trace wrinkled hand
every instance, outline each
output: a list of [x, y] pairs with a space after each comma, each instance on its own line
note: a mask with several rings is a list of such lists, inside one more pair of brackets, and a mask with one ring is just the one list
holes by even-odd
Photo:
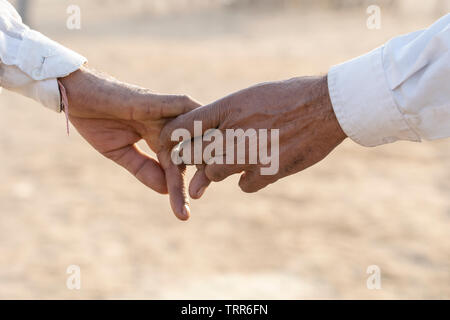
[[[263, 83], [235, 93], [213, 103], [179, 116], [164, 127], [161, 136], [162, 146], [168, 149], [173, 147], [175, 143], [171, 141], [171, 133], [178, 128], [185, 128], [194, 137], [194, 121], [202, 121], [202, 135], [207, 130], [216, 128], [222, 132], [225, 137], [225, 129], [279, 129], [279, 169], [277, 173], [272, 175], [261, 175], [261, 168], [267, 166], [260, 163], [251, 164], [247, 161], [243, 164], [220, 164], [214, 163], [197, 165], [197, 171], [192, 180], [189, 187], [189, 192], [192, 198], [199, 198], [211, 181], [220, 181], [233, 174], [242, 173], [239, 183], [242, 190], [246, 192], [255, 192], [283, 177], [299, 172], [323, 159], [338, 145], [346, 138], [335, 116], [329, 96], [326, 76], [322, 77], [303, 77], [277, 82]], [[223, 157], [222, 161], [225, 163], [226, 152], [224, 148], [224, 152], [213, 157]], [[248, 140], [243, 142], [248, 155], [249, 145]], [[208, 145], [203, 141], [203, 150]], [[270, 144], [270, 134], [268, 134]]]
[[[161, 153], [159, 139], [161, 129], [169, 119], [198, 107], [197, 103], [185, 96], [151, 94], [148, 90], [125, 84], [106, 76], [98, 74], [83, 67], [79, 70], [60, 80], [66, 89], [69, 105], [69, 119], [78, 131], [97, 151], [126, 169], [145, 185], [160, 193], [170, 193], [172, 209], [180, 219], [185, 220], [189, 217], [189, 205], [185, 195], [183, 178], [181, 174], [182, 169], [172, 164], [166, 156]], [[160, 157], [160, 163], [140, 150], [136, 144], [141, 139], [145, 140], [148, 145]]]

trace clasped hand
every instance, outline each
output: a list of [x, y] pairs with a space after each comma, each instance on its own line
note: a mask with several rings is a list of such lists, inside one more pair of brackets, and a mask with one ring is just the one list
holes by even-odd
[[[212, 181], [218, 182], [234, 174], [241, 174], [239, 185], [244, 192], [255, 192], [284, 177], [299, 172], [323, 159], [346, 138], [335, 116], [328, 93], [327, 77], [303, 77], [277, 82], [264, 83], [239, 91], [208, 105], [203, 106], [186, 96], [154, 94], [145, 89], [129, 85], [96, 73], [85, 67], [67, 77], [60, 79], [66, 89], [69, 102], [69, 119], [78, 131], [97, 151], [126, 169], [145, 185], [160, 193], [169, 193], [172, 210], [179, 219], [187, 220], [190, 214], [187, 184], [185, 180], [186, 165], [197, 165], [197, 170], [189, 186], [189, 195], [195, 199], [199, 199]], [[270, 174], [261, 174], [270, 164], [259, 156], [264, 146], [270, 151], [265, 156], [276, 157], [277, 170], [265, 170]], [[158, 161], [140, 150], [135, 143], [143, 139], [157, 156]], [[182, 163], [174, 161], [174, 150], [180, 147], [180, 143], [184, 144], [183, 152], [189, 152], [192, 157], [181, 156]], [[174, 139], [174, 131], [190, 133], [186, 139]], [[242, 133], [227, 139], [227, 134], [230, 129]], [[278, 133], [265, 135], [265, 144], [260, 138], [264, 130]], [[200, 150], [194, 146], [197, 138], [203, 140]], [[251, 158], [252, 150], [256, 152], [256, 158]], [[242, 149], [244, 156], [238, 157]], [[210, 158], [203, 157], [209, 153]]]

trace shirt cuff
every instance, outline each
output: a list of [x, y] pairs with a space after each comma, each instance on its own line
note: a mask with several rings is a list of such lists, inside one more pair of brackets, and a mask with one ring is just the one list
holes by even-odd
[[17, 59], [19, 68], [35, 80], [40, 80], [63, 77], [68, 75], [82, 66], [87, 61], [86, 58], [48, 38], [36, 31], [32, 30], [27, 30], [23, 37], [18, 53]]
[[60, 94], [56, 78], [40, 80], [33, 80], [31, 77], [14, 65], [4, 65], [0, 64], [0, 86], [12, 91], [28, 97], [40, 103], [46, 107], [57, 112], [61, 112], [60, 101]]
[[47, 108], [52, 110], [56, 112], [61, 112], [61, 99], [58, 84], [56, 79], [47, 79], [39, 81], [34, 81], [20, 89], [21, 93], [40, 103]]
[[344, 132], [354, 141], [364, 146], [370, 147], [393, 142], [400, 140], [420, 141], [420, 137], [410, 128], [395, 101], [385, 75], [382, 58], [383, 46], [362, 56], [331, 68], [328, 74], [328, 81], [329, 93], [336, 116]]
[[40, 102], [46, 107], [57, 112], [61, 112], [60, 101], [60, 94], [56, 79], [62, 77], [64, 77], [77, 70], [88, 61], [86, 58], [48, 38], [36, 31], [32, 30], [27, 30], [23, 37], [17, 56], [17, 67], [34, 80], [38, 81], [28, 86], [27, 95]]

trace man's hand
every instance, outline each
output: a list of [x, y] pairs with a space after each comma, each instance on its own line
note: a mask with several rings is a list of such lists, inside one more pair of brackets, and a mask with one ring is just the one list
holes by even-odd
[[[239, 182], [241, 189], [246, 192], [255, 192], [283, 177], [299, 172], [323, 159], [338, 145], [346, 138], [335, 116], [329, 96], [326, 76], [322, 77], [308, 77], [296, 78], [285, 81], [260, 84], [230, 95], [213, 103], [179, 116], [164, 127], [161, 135], [162, 147], [166, 149], [171, 149], [175, 143], [171, 141], [171, 135], [174, 130], [180, 128], [187, 129], [194, 138], [194, 121], [202, 121], [202, 134], [209, 129], [219, 129], [225, 137], [225, 129], [279, 129], [279, 172], [273, 175], [260, 175], [260, 169], [265, 166], [260, 163], [254, 164], [218, 164], [197, 165], [198, 169], [190, 184], [189, 191], [192, 198], [199, 198], [211, 181], [221, 181], [230, 175], [243, 172]], [[245, 146], [247, 156], [249, 147], [247, 142]], [[225, 158], [225, 152], [219, 156]]]
[[151, 149], [159, 155], [159, 138], [161, 129], [169, 119], [192, 110], [200, 105], [186, 96], [166, 95], [155, 95], [144, 89], [122, 83], [112, 78], [98, 74], [85, 68], [81, 69], [60, 80], [66, 90], [69, 104], [69, 119], [81, 135], [98, 151], [106, 157], [114, 161], [129, 171], [140, 181], [147, 186], [160, 193], [171, 193], [171, 207], [179, 219], [186, 220], [190, 215], [187, 196], [184, 191], [183, 176], [179, 173], [183, 170], [172, 164], [169, 159], [162, 156], [161, 163], [139, 150], [136, 144], [139, 140], [144, 139]]

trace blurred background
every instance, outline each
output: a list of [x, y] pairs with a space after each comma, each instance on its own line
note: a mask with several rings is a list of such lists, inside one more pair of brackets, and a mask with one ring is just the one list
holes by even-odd
[[[147, 189], [122, 169], [100, 157], [73, 129], [70, 137], [66, 137], [64, 116], [47, 110], [30, 100], [3, 90], [0, 99], [2, 114], [0, 120], [0, 298], [70, 298], [229, 299], [234, 298], [301, 299], [320, 298], [329, 299], [450, 298], [450, 140], [419, 143], [402, 142], [375, 148], [364, 148], [348, 140], [321, 163], [303, 172], [280, 181], [256, 194], [243, 194], [237, 186], [238, 176], [211, 186], [202, 200], [192, 202], [192, 219], [186, 223], [178, 222], [171, 212], [167, 198]], [[78, 0], [22, 0], [11, 2], [24, 10], [26, 20], [32, 27], [86, 56], [91, 67], [104, 71], [120, 79], [165, 93], [185, 93], [204, 103], [258, 82], [325, 73], [331, 66], [367, 52], [397, 35], [425, 28], [450, 10], [450, 0], [422, 1], [294, 0], [162, 1]], [[68, 290], [66, 269], [70, 264], [81, 267], [81, 290]], [[370, 265], [380, 266], [382, 290], [367, 290], [367, 269]], [[381, 29], [367, 29], [367, 6], [377, 4], [381, 9]], [[78, 5], [81, 11], [81, 29], [66, 28], [68, 5]]]

